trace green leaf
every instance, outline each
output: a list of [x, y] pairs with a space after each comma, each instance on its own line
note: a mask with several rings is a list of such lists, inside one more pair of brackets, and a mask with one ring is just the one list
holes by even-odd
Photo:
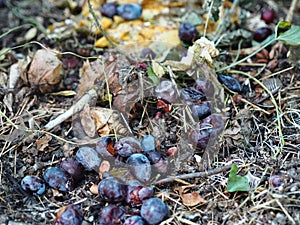
[[227, 186], [227, 190], [228, 192], [245, 191], [249, 191], [250, 189], [249, 181], [248, 181], [247, 177], [238, 175], [236, 174], [238, 170], [238, 168], [236, 164], [233, 164], [231, 168], [228, 180]]
[[283, 42], [287, 45], [296, 46], [300, 45], [300, 26], [292, 26], [290, 29], [279, 35], [279, 36], [275, 39]]
[[160, 80], [159, 79], [155, 73], [153, 71], [152, 67], [150, 66], [147, 68], [148, 76], [152, 81], [154, 85], [158, 85]]

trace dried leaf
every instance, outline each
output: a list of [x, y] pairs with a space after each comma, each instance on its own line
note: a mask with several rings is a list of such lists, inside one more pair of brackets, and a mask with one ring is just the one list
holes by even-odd
[[202, 198], [199, 194], [195, 192], [191, 192], [191, 193], [182, 194], [181, 196], [183, 204], [190, 207], [195, 206], [201, 203], [205, 203], [206, 201], [206, 200]]
[[165, 70], [164, 69], [160, 64], [153, 60], [152, 61], [152, 69], [156, 76], [160, 78], [165, 74]]
[[96, 128], [95, 121], [92, 114], [91, 113], [90, 108], [88, 104], [86, 104], [83, 109], [80, 113], [81, 124], [84, 131], [89, 137], [94, 137], [96, 133]]
[[90, 190], [90, 192], [95, 195], [96, 195], [100, 194], [98, 192], [98, 185], [96, 184], [92, 184], [92, 185], [89, 190]]
[[36, 52], [31, 62], [30, 67], [27, 74], [27, 78], [25, 81], [29, 82], [29, 84], [33, 87], [38, 87], [40, 91], [40, 92], [44, 93], [51, 92], [55, 87], [61, 80], [61, 75], [63, 71], [62, 64], [62, 63], [58, 58], [52, 51], [44, 49], [41, 49]]
[[42, 152], [43, 151], [48, 147], [49, 143], [52, 139], [53, 138], [49, 135], [46, 135], [36, 140], [37, 150], [38, 151]]

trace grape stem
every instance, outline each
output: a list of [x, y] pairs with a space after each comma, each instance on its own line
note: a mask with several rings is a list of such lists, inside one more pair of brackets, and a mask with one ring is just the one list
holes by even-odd
[[213, 175], [230, 170], [232, 166], [232, 163], [231, 163], [224, 166], [213, 169], [212, 169], [205, 171], [193, 173], [179, 175], [166, 178], [165, 178], [154, 183], [155, 186], [159, 186], [165, 184], [170, 183], [174, 181], [179, 180], [192, 179], [201, 177], [202, 178], [206, 178], [212, 175]]

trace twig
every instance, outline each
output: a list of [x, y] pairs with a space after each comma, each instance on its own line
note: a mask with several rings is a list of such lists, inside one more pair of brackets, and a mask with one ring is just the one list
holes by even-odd
[[58, 117], [51, 121], [46, 124], [44, 128], [47, 131], [51, 130], [53, 128], [61, 123], [72, 116], [78, 112], [82, 110], [85, 105], [85, 104], [89, 103], [91, 99], [97, 96], [96, 90], [95, 89], [91, 89], [83, 96], [81, 98], [78, 102], [71, 107], [64, 113], [58, 116]]
[[131, 63], [133, 63], [137, 61], [138, 60], [134, 59], [125, 52], [120, 49], [109, 37], [102, 27], [97, 18], [95, 14], [92, 6], [90, 0], [88, 0], [88, 4], [90, 12], [97, 26], [101, 33], [111, 46], [116, 49], [119, 53], [125, 56], [130, 62]]
[[157, 186], [172, 182], [175, 180], [180, 179], [191, 179], [198, 178], [200, 177], [205, 178], [212, 175], [227, 171], [230, 169], [231, 169], [232, 164], [230, 162], [230, 164], [220, 167], [202, 172], [199, 172], [186, 174], [175, 176], [169, 177], [158, 181], [153, 184], [156, 186]]
[[287, 15], [285, 19], [286, 21], [291, 22], [293, 17], [294, 12], [296, 7], [296, 5], [298, 1], [299, 0], [293, 0], [291, 4]]

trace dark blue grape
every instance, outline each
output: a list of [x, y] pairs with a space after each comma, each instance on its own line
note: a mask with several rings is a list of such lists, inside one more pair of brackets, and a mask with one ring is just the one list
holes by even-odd
[[74, 187], [73, 184], [73, 179], [70, 174], [69, 174], [64, 170], [62, 168], [56, 167], [48, 167], [44, 173], [43, 177], [50, 187], [54, 188], [60, 191], [66, 192], [67, 191], [72, 191]]
[[199, 36], [199, 34], [196, 28], [196, 27], [189, 23], [182, 23], [179, 28], [179, 37], [181, 41], [187, 44], [192, 44]]
[[117, 11], [118, 15], [122, 17], [123, 19], [128, 20], [135, 20], [139, 18], [142, 14], [142, 7], [140, 5], [136, 4], [125, 4], [117, 7]]
[[98, 172], [99, 167], [101, 163], [101, 159], [98, 154], [93, 148], [89, 147], [80, 147], [76, 153], [76, 160], [81, 164], [82, 164], [85, 169], [89, 171], [94, 170]]
[[143, 217], [138, 216], [134, 215], [136, 216], [131, 216], [126, 219], [123, 224], [124, 225], [143, 225], [145, 224], [142, 218]]
[[149, 160], [151, 165], [157, 163], [162, 157], [160, 152], [154, 151], [150, 151], [146, 153], [146, 155]]
[[28, 191], [32, 193], [40, 195], [44, 193], [45, 191], [45, 185], [44, 181], [40, 178], [36, 176], [30, 175], [28, 175], [24, 177], [21, 182], [21, 186], [23, 190]]
[[210, 115], [211, 113], [210, 105], [209, 102], [203, 102], [199, 104], [193, 104], [191, 107], [191, 109], [193, 116], [200, 120]]
[[189, 104], [194, 103], [198, 103], [203, 101], [206, 100], [206, 95], [202, 92], [201, 91], [196, 89], [193, 87], [189, 87], [181, 89], [181, 95], [186, 103]]
[[155, 149], [155, 140], [153, 136], [151, 135], [147, 135], [143, 137], [141, 141], [141, 146], [144, 152], [154, 151]]
[[253, 34], [253, 40], [258, 41], [256, 42], [261, 42], [263, 41], [269, 36], [273, 33], [272, 29], [268, 27], [261, 27], [263, 28], [258, 28]]
[[151, 167], [150, 162], [146, 156], [142, 154], [138, 153], [134, 153], [136, 154], [132, 154], [127, 160], [126, 163], [129, 167], [132, 173], [136, 178], [142, 182], [146, 182], [150, 180], [151, 176]]
[[121, 222], [125, 216], [125, 212], [121, 207], [113, 205], [108, 205], [103, 208], [99, 215], [97, 225], [114, 225], [121, 224]]
[[214, 87], [212, 83], [209, 79], [205, 78], [201, 78], [197, 79], [195, 83], [194, 88], [204, 93], [208, 97], [213, 97], [214, 91]]
[[76, 205], [69, 205], [56, 221], [55, 224], [56, 225], [81, 225], [83, 221], [83, 217], [81, 212], [78, 206]]
[[233, 91], [236, 92], [240, 93], [242, 90], [241, 86], [237, 79], [229, 75], [219, 74], [218, 73], [218, 78], [221, 83], [225, 85], [228, 89]]
[[99, 182], [98, 187], [99, 196], [103, 199], [109, 202], [119, 202], [123, 201], [126, 197], [127, 189], [127, 185], [121, 183], [121, 181], [116, 178], [112, 177], [108, 177]]
[[154, 225], [158, 224], [168, 217], [169, 211], [167, 206], [163, 201], [158, 198], [151, 198], [149, 199], [144, 201], [142, 205], [141, 210], [140, 212], [143, 219], [150, 225]]
[[117, 15], [117, 10], [118, 4], [115, 2], [111, 2], [103, 4], [100, 10], [100, 11], [102, 15], [107, 17], [112, 18], [116, 15]]
[[173, 85], [172, 81], [167, 80], [163, 80], [156, 86], [155, 90], [155, 94], [157, 98], [162, 99], [168, 102], [168, 103], [172, 103], [176, 102], [176, 101], [178, 97], [175, 86]]
[[114, 156], [116, 155], [115, 149], [114, 148], [115, 142], [115, 138], [107, 136], [102, 136], [104, 137], [100, 137], [96, 144], [96, 151], [105, 159], [110, 159]]
[[76, 161], [72, 158], [67, 158], [61, 162], [60, 167], [70, 174], [73, 177], [74, 181], [79, 182], [84, 178], [83, 171], [83, 169], [81, 165]]

